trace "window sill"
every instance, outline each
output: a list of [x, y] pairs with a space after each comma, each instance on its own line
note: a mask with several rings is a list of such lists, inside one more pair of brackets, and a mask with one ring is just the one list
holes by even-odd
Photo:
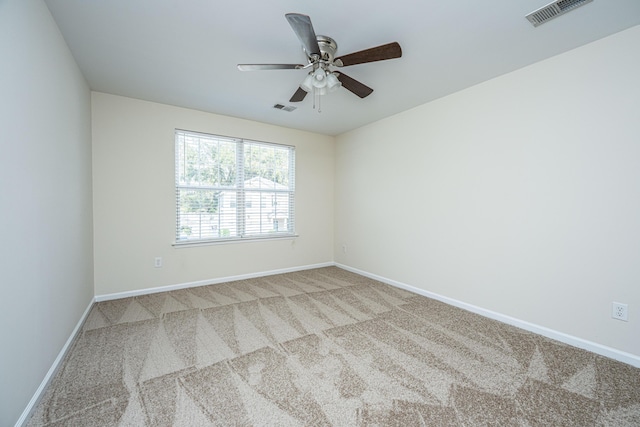
[[285, 234], [287, 235], [262, 237], [256, 237], [236, 239], [223, 239], [217, 240], [195, 241], [173, 242], [172, 246], [177, 249], [183, 248], [194, 247], [217, 245], [257, 242], [269, 241], [284, 240], [292, 240], [300, 236], [297, 234]]

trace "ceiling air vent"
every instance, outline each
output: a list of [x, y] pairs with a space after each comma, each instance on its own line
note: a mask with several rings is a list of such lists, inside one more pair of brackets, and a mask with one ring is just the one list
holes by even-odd
[[526, 15], [526, 18], [536, 27], [556, 17], [575, 9], [580, 6], [591, 2], [594, 0], [558, 0], [547, 5]]
[[286, 106], [281, 104], [275, 104], [273, 107], [273, 108], [285, 111], [290, 112], [294, 111], [297, 107], [290, 106]]

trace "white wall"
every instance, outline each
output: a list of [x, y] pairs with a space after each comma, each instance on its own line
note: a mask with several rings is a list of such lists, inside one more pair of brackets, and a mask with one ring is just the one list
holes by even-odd
[[[95, 293], [102, 295], [297, 267], [333, 261], [334, 138], [240, 119], [94, 92], [92, 96], [94, 207]], [[297, 239], [179, 248], [172, 247], [175, 235], [174, 132], [175, 128], [286, 144], [296, 146], [296, 230], [299, 235]], [[163, 257], [163, 268], [154, 268], [155, 256]]]
[[90, 111], [90, 92], [45, 4], [40, 1], [0, 0], [0, 126], [2, 130], [0, 164], [0, 202], [2, 233], [0, 252], [1, 289], [0, 310], [0, 425], [7, 426], [16, 422], [41, 383], [93, 297]]
[[[336, 210], [335, 247], [336, 261], [345, 265], [635, 355], [640, 355], [640, 82], [640, 26], [634, 28], [340, 136], [336, 145]], [[611, 318], [611, 301], [629, 303], [629, 323]]]

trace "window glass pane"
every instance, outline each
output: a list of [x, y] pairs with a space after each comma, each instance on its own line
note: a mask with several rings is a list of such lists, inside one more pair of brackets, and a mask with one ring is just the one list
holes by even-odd
[[285, 187], [289, 185], [289, 157], [290, 149], [287, 147], [282, 147], [260, 144], [245, 144], [245, 179], [263, 178], [257, 182], [254, 182], [253, 188], [258, 188], [267, 189], [276, 188], [277, 184]]
[[246, 191], [245, 195], [247, 206], [245, 210], [245, 231], [247, 235], [251, 235], [267, 233], [276, 233], [291, 232], [288, 225], [291, 223], [289, 202], [290, 198], [289, 193], [257, 191]]
[[225, 192], [199, 189], [179, 189], [177, 193], [179, 204], [178, 240], [193, 240], [232, 237], [237, 236], [235, 207], [231, 207], [235, 202], [236, 195], [234, 191]]
[[177, 165], [178, 185], [214, 187], [234, 186], [236, 178], [236, 142], [216, 139], [204, 136], [180, 135], [178, 139], [177, 154], [180, 160]]

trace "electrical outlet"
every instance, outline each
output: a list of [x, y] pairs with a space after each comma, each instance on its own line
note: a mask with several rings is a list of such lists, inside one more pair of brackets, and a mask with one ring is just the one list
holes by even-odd
[[162, 257], [155, 257], [154, 263], [154, 267], [157, 268], [161, 268], [163, 264]]
[[612, 305], [612, 318], [619, 320], [626, 321], [628, 321], [628, 305], [623, 303], [613, 302]]

